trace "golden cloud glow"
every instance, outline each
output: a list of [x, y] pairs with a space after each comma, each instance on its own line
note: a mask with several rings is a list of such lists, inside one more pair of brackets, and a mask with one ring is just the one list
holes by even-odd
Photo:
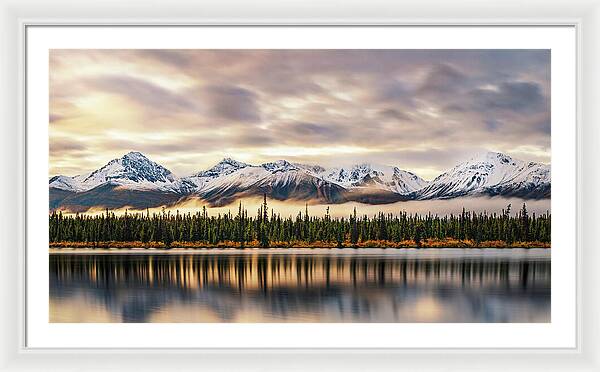
[[52, 50], [50, 54], [50, 174], [73, 175], [91, 171], [132, 150], [141, 151], [182, 177], [210, 167], [225, 156], [254, 164], [281, 159], [308, 164], [337, 165], [364, 162], [396, 166], [430, 179], [454, 164], [481, 151], [499, 150], [524, 160], [550, 162], [550, 57], [547, 51], [515, 50], [493, 51], [343, 50]]

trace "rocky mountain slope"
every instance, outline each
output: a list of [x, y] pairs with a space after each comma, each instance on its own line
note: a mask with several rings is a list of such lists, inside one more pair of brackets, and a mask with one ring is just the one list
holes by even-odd
[[117, 208], [122, 207], [145, 208], [175, 203], [190, 198], [200, 198], [212, 205], [226, 205], [242, 197], [259, 196], [265, 193], [276, 200], [297, 200], [319, 203], [339, 203], [354, 201], [371, 204], [383, 204], [406, 200], [445, 199], [466, 196], [486, 195], [491, 196], [513, 196], [531, 199], [550, 198], [550, 165], [524, 162], [500, 153], [490, 152], [461, 163], [429, 182], [408, 171], [396, 167], [367, 164], [359, 164], [347, 167], [327, 167], [293, 163], [283, 160], [253, 166], [227, 157], [210, 168], [186, 177], [178, 178], [169, 170], [138, 152], [131, 152], [119, 158], [112, 160], [104, 166], [88, 174], [71, 177], [61, 175], [49, 178], [50, 208], [83, 211], [95, 207]]

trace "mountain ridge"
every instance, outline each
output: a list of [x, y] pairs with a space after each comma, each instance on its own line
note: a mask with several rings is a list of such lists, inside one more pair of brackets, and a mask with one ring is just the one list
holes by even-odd
[[[413, 173], [395, 166], [385, 166], [361, 163], [346, 167], [327, 167], [289, 162], [283, 159], [256, 165], [249, 164], [227, 157], [208, 169], [181, 178], [174, 175], [171, 171], [137, 151], [132, 151], [119, 158], [113, 159], [102, 167], [90, 173], [73, 177], [58, 175], [48, 179], [51, 198], [50, 208], [76, 207], [81, 203], [81, 210], [91, 206], [119, 206], [153, 207], [192, 197], [204, 199], [211, 205], [225, 205], [239, 198], [267, 194], [276, 200], [300, 200], [321, 203], [340, 203], [351, 201], [373, 204], [384, 204], [406, 200], [446, 199], [464, 196], [515, 196], [527, 199], [550, 198], [550, 166], [542, 163], [526, 162], [501, 153], [489, 152], [474, 157], [453, 167], [431, 181], [427, 181]], [[131, 198], [142, 198], [142, 203]], [[101, 192], [95, 189], [102, 186]]]

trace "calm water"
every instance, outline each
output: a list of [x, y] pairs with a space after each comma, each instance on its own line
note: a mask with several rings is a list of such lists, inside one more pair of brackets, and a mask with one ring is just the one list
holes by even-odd
[[193, 253], [67, 254], [50, 254], [50, 322], [550, 322], [550, 250], [495, 250], [491, 249], [475, 250], [447, 249], [443, 250], [315, 249], [307, 251], [292, 250], [206, 251]]

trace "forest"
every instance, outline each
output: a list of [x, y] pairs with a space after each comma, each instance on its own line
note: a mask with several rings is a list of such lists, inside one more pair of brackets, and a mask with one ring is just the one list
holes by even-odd
[[236, 216], [230, 213], [210, 217], [206, 207], [194, 214], [190, 213], [185, 214], [166, 212], [158, 213], [140, 212], [118, 215], [108, 210], [102, 214], [93, 216], [84, 214], [64, 215], [60, 211], [49, 214], [49, 238], [51, 247], [115, 247], [119, 248], [136, 247], [156, 248], [231, 247], [239, 248], [268, 247], [429, 247], [550, 247], [551, 231], [551, 216], [549, 212], [538, 216], [529, 213], [525, 204], [517, 211], [512, 214], [510, 204], [499, 213], [477, 213], [463, 210], [461, 214], [440, 216], [429, 213], [425, 215], [401, 213], [396, 215], [380, 213], [373, 216], [359, 216], [356, 209], [348, 217], [332, 218], [328, 209], [324, 216], [320, 217], [310, 215], [308, 206], [295, 217], [283, 217], [268, 208], [266, 196], [255, 216], [250, 216], [240, 202]]

